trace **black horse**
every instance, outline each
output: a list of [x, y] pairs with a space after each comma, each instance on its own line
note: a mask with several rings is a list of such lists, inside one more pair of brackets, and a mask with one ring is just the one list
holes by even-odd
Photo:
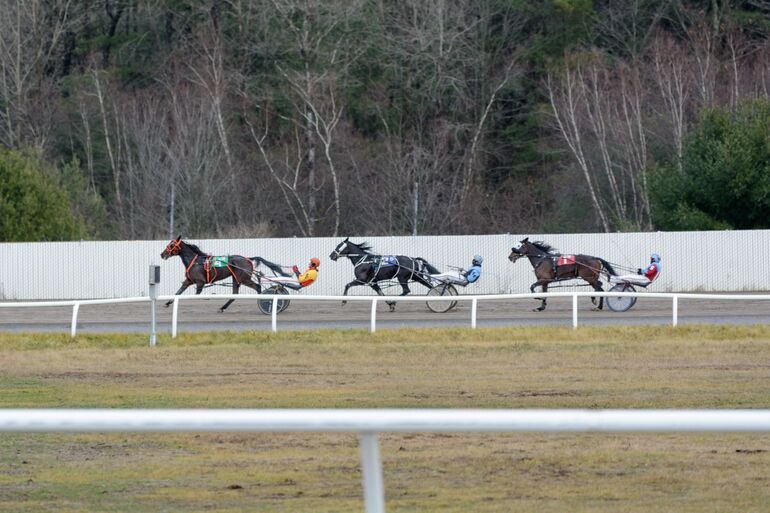
[[[586, 255], [560, 255], [549, 245], [541, 241], [531, 242], [526, 237], [518, 248], [512, 248], [509, 258], [513, 263], [522, 257], [527, 257], [532, 265], [537, 281], [531, 285], [530, 290], [534, 293], [536, 286], [541, 286], [543, 292], [547, 292], [548, 284], [552, 282], [579, 278], [584, 280], [597, 291], [603, 291], [602, 284], [599, 280], [600, 274], [603, 271], [611, 275], [617, 274], [610, 264], [602, 258]], [[541, 306], [535, 311], [543, 311], [546, 307], [546, 298], [542, 298]], [[598, 310], [603, 309], [603, 297], [599, 297]], [[595, 303], [593, 296], [591, 301]]]
[[[330, 255], [330, 259], [335, 261], [342, 256], [348, 258], [354, 266], [355, 280], [346, 284], [343, 295], [346, 295], [351, 286], [366, 285], [371, 287], [380, 295], [384, 295], [377, 282], [388, 280], [397, 280], [402, 288], [401, 296], [409, 294], [410, 290], [407, 283], [414, 280], [430, 289], [432, 285], [430, 279], [426, 274], [439, 274], [438, 270], [424, 259], [419, 257], [397, 256], [387, 256], [371, 253], [371, 247], [364, 243], [355, 244], [347, 238], [340, 243]], [[387, 301], [391, 311], [395, 310], [395, 302]]]
[[[261, 285], [252, 279], [255, 270], [260, 264], [264, 264], [277, 274], [288, 276], [279, 265], [268, 261], [260, 257], [244, 257], [239, 255], [213, 256], [203, 252], [196, 245], [183, 242], [180, 236], [170, 242], [161, 254], [163, 260], [179, 254], [185, 267], [185, 279], [175, 295], [180, 295], [190, 286], [194, 284], [196, 288], [196, 295], [201, 293], [205, 285], [233, 277], [232, 288], [234, 294], [238, 294], [241, 285], [245, 285], [261, 293]], [[230, 299], [218, 311], [223, 312], [235, 299]], [[170, 305], [174, 301], [167, 301], [166, 306]]]

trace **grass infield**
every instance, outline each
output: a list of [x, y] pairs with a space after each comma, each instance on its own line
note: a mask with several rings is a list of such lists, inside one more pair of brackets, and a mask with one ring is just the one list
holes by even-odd
[[[157, 347], [149, 349], [145, 335], [83, 335], [75, 339], [55, 334], [0, 334], [0, 407], [363, 408], [375, 407], [518, 408], [770, 408], [770, 326], [685, 326], [677, 328], [656, 327], [387, 330], [372, 334], [362, 331], [264, 332], [183, 334], [176, 339], [160, 336]], [[770, 502], [770, 438], [767, 434], [494, 434], [385, 434], [381, 439], [388, 511], [513, 512], [703, 512], [766, 511]], [[320, 512], [363, 511], [356, 436], [345, 434], [179, 434], [156, 435], [84, 434], [0, 434], [0, 511], [7, 512], [178, 512], [209, 511]]]

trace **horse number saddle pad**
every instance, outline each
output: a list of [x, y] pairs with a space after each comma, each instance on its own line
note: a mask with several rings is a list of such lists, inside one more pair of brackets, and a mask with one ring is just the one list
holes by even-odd
[[398, 265], [398, 261], [396, 257], [394, 256], [386, 256], [384, 255], [379, 257], [379, 265], [383, 267], [392, 266]]
[[212, 256], [210, 265], [213, 267], [218, 268], [228, 267], [229, 262], [229, 256]]
[[563, 256], [559, 256], [557, 263], [558, 266], [569, 265], [574, 265], [575, 263], [575, 256], [573, 255], [561, 255]]

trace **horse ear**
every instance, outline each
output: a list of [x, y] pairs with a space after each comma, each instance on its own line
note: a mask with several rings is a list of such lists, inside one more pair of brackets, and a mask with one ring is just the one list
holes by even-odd
[[181, 235], [178, 235], [176, 239], [174, 239], [178, 241], [182, 239]]
[[528, 240], [528, 237], [527, 237], [521, 241], [522, 244], [530, 242]]
[[344, 241], [344, 242], [348, 242], [349, 240], [349, 236], [345, 238]]

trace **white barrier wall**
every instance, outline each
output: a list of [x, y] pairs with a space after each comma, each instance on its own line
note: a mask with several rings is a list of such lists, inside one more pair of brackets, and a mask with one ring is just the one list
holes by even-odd
[[[528, 261], [523, 259], [513, 265], [508, 259], [511, 247], [527, 236], [532, 240], [544, 240], [564, 253], [580, 253], [599, 256], [611, 262], [636, 268], [646, 266], [651, 252], [658, 252], [662, 258], [662, 275], [650, 289], [659, 292], [682, 291], [770, 291], [770, 274], [762, 263], [770, 244], [770, 230], [750, 231], [672, 232], [593, 234], [520, 234], [460, 236], [351, 237], [354, 242], [368, 240], [376, 253], [421, 256], [443, 271], [448, 265], [468, 266], [474, 253], [484, 256], [482, 279], [460, 293], [477, 294], [527, 292], [535, 277]], [[0, 300], [109, 298], [146, 295], [148, 291], [148, 268], [152, 263], [161, 265], [160, 295], [174, 294], [184, 278], [184, 268], [178, 256], [164, 262], [159, 256], [169, 241], [84, 241], [47, 243], [0, 243]], [[284, 265], [298, 264], [303, 270], [313, 255], [321, 259], [319, 279], [307, 292], [315, 295], [340, 294], [345, 284], [353, 279], [352, 265], [346, 258], [333, 262], [328, 256], [343, 238], [292, 238], [282, 239], [190, 240], [211, 254], [237, 254], [262, 257]], [[229, 286], [207, 288], [206, 293], [230, 293]], [[374, 294], [370, 288], [354, 287], [351, 294]], [[417, 283], [411, 286], [414, 293], [424, 294], [427, 290]], [[386, 294], [399, 294], [400, 287], [387, 289]], [[240, 292], [250, 293], [244, 286]], [[195, 292], [192, 286], [186, 293]]]

